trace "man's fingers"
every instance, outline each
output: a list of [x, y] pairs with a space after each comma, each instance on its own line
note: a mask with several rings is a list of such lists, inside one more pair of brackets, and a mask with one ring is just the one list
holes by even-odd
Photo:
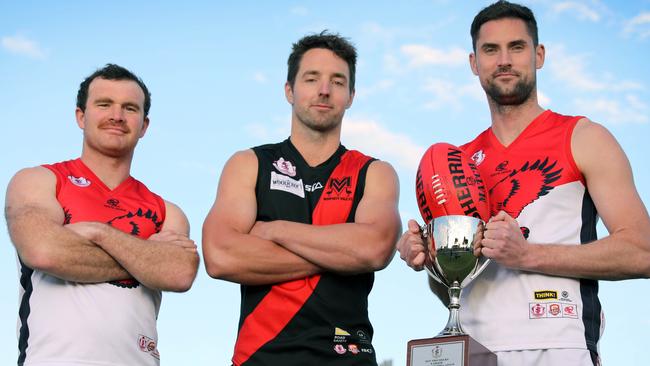
[[419, 224], [414, 220], [412, 219], [408, 221], [408, 230], [412, 233], [418, 233], [420, 232], [420, 228]]
[[409, 264], [410, 267], [418, 271], [422, 270], [423, 268], [426, 256], [424, 252], [419, 252], [413, 259]]
[[487, 247], [482, 247], [481, 249], [481, 253], [484, 257], [489, 258], [494, 258], [495, 250], [491, 248]]

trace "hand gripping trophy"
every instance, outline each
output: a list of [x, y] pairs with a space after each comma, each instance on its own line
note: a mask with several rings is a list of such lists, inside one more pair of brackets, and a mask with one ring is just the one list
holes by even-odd
[[445, 143], [438, 143], [431, 146], [422, 157], [416, 176], [416, 194], [420, 212], [425, 222], [422, 232], [427, 252], [425, 269], [432, 279], [447, 287], [449, 296], [449, 319], [444, 329], [434, 338], [413, 340], [408, 343], [407, 366], [431, 366], [444, 365], [453, 366], [496, 365], [496, 355], [469, 336], [462, 329], [459, 316], [461, 290], [478, 276], [489, 263], [489, 259], [475, 257], [474, 247], [479, 244], [482, 238], [485, 222], [489, 217], [489, 207], [485, 187], [476, 167], [468, 156], [455, 146]]

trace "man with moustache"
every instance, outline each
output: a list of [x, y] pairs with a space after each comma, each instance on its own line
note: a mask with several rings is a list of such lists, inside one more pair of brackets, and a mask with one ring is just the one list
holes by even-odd
[[295, 43], [289, 59], [285, 96], [292, 107], [291, 136], [283, 142], [259, 146], [235, 153], [226, 164], [222, 172], [215, 202], [204, 223], [202, 244], [206, 268], [210, 276], [241, 284], [241, 312], [238, 335], [232, 360], [234, 365], [377, 365], [372, 344], [373, 329], [368, 318], [367, 301], [376, 271], [386, 267], [394, 253], [394, 244], [400, 232], [400, 220], [398, 212], [398, 182], [396, 174], [390, 165], [344, 147], [340, 141], [343, 114], [352, 104], [354, 94], [356, 50], [345, 38], [325, 32], [304, 37]]
[[17, 252], [20, 266], [19, 355], [17, 365], [160, 365], [156, 324], [162, 291], [184, 292], [190, 288], [198, 269], [198, 255], [195, 243], [188, 238], [189, 223], [181, 209], [172, 203], [164, 200], [129, 174], [135, 148], [149, 126], [150, 93], [143, 81], [122, 66], [109, 64], [87, 77], [80, 85], [77, 97], [76, 120], [83, 133], [83, 146], [80, 158], [21, 170], [12, 179], [7, 190], [5, 213], [10, 235]]
[[[488, 191], [492, 217], [487, 224], [483, 239], [474, 252], [496, 261], [467, 287], [461, 300], [461, 316], [465, 330], [498, 356], [499, 365], [599, 365], [598, 344], [604, 326], [598, 294], [598, 280], [617, 280], [650, 276], [650, 219], [634, 185], [629, 161], [613, 136], [602, 126], [582, 116], [565, 116], [542, 108], [537, 100], [536, 71], [544, 65], [545, 47], [538, 43], [536, 20], [528, 7], [499, 0], [479, 12], [472, 23], [471, 30], [474, 51], [470, 56], [470, 65], [485, 91], [491, 113], [492, 125], [475, 139], [461, 147], [475, 162]], [[416, 270], [421, 270], [425, 259], [423, 244], [416, 222], [412, 220], [398, 244], [401, 258]], [[600, 239], [596, 238], [597, 215], [602, 218], [611, 235]], [[445, 290], [432, 283], [432, 289], [446, 302]]]

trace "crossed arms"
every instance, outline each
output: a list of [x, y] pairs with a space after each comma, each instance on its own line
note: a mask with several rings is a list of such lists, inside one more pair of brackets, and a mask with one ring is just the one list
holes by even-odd
[[368, 169], [363, 197], [357, 208], [354, 223], [318, 226], [286, 221], [256, 222], [257, 208], [255, 190], [258, 162], [252, 149], [235, 153], [226, 164], [222, 172], [215, 202], [204, 223], [202, 244], [206, 268], [210, 276], [248, 285], [271, 284], [295, 279], [327, 271], [341, 273], [358, 273], [375, 271], [384, 268], [390, 261], [395, 251], [394, 244], [401, 229], [399, 214], [397, 209], [398, 197], [398, 180], [393, 168], [387, 163], [376, 161], [371, 164]]
[[175, 205], [166, 201], [166, 219], [161, 231], [144, 240], [122, 232], [106, 224], [97, 222], [80, 222], [63, 226], [64, 213], [56, 198], [56, 178], [52, 172], [42, 166], [20, 170], [12, 179], [7, 190], [5, 213], [10, 235], [21, 261], [30, 268], [37, 269], [63, 280], [86, 283], [93, 283], [132, 278], [152, 289], [180, 292], [188, 291], [195, 277], [199, 261], [196, 246], [188, 237], [189, 223], [182, 211]]

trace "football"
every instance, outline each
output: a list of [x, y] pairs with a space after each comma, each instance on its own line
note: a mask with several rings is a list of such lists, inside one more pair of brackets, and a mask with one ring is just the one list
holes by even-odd
[[488, 201], [485, 186], [474, 163], [468, 155], [457, 147], [447, 143], [435, 143], [428, 148], [421, 159], [416, 176], [416, 196], [420, 213], [426, 224], [438, 217], [452, 215], [460, 215], [476, 217], [486, 221], [490, 218]]

